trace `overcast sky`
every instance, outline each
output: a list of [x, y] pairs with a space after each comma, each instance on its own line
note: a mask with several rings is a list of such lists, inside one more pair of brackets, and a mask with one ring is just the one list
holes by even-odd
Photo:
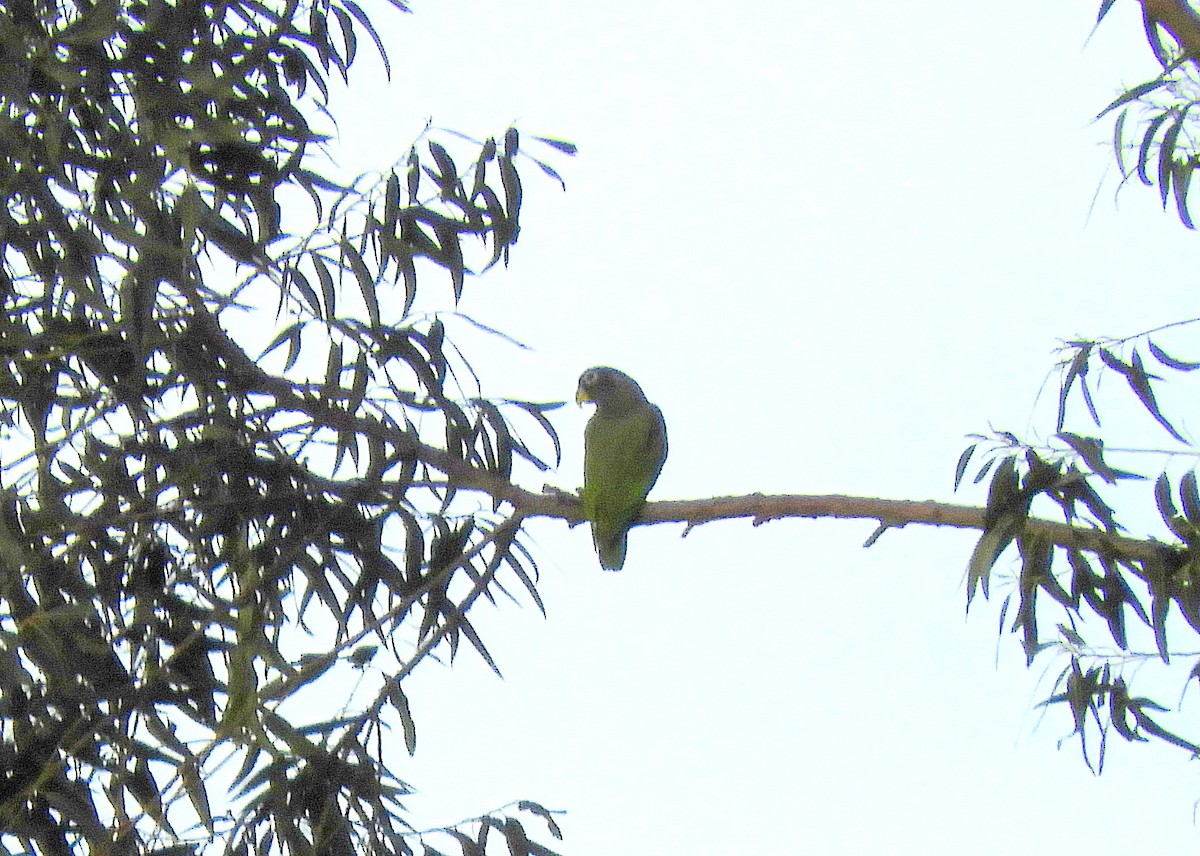
[[[469, 282], [460, 310], [532, 346], [526, 353], [483, 339], [471, 354], [489, 395], [569, 400], [581, 369], [607, 363], [631, 373], [666, 414], [671, 454], [652, 498], [694, 498], [750, 492], [828, 493], [982, 503], [982, 489], [952, 494], [953, 468], [968, 434], [995, 428], [1049, 433], [1054, 387], [1037, 402], [1060, 338], [1127, 334], [1194, 314], [1196, 237], [1159, 209], [1156, 191], [1129, 185], [1117, 199], [1108, 122], [1091, 119], [1118, 91], [1155, 73], [1135, 1], [1122, 0], [1085, 47], [1099, 2], [811, 2], [413, 0], [412, 17], [369, 6], [393, 54], [394, 81], [376, 84], [366, 42], [357, 82], [332, 105], [343, 135], [342, 166], [352, 172], [382, 168], [402, 157], [426, 121], [483, 138], [514, 124], [529, 134], [574, 140], [578, 158], [552, 157], [568, 191], [526, 166], [524, 227], [510, 266]], [[1101, 778], [1083, 766], [1066, 710], [1035, 710], [1063, 663], [1048, 656], [1027, 671], [1015, 636], [997, 637], [999, 598], [964, 615], [963, 575], [972, 535], [914, 527], [889, 532], [867, 551], [871, 522], [730, 522], [708, 524], [683, 537], [679, 525], [635, 530], [623, 573], [601, 573], [585, 531], [546, 521], [532, 525], [549, 620], [528, 604], [472, 613], [506, 676], [501, 682], [467, 651], [450, 670], [428, 662], [406, 683], [418, 726], [418, 753], [408, 761], [397, 733], [394, 769], [421, 791], [408, 802], [419, 825], [449, 823], [522, 797], [565, 811], [563, 854], [906, 853], [1196, 852], [1200, 775], [1180, 749], [1113, 743]], [[569, 490], [579, 486], [583, 412], [571, 406], [555, 415], [565, 443], [564, 465], [548, 481]], [[1163, 439], [1129, 406], [1132, 439], [1159, 446]], [[1158, 700], [1177, 702], [1177, 682]]]

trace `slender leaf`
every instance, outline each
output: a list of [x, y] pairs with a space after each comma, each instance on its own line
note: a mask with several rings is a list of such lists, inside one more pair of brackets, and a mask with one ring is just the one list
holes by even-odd
[[1163, 74], [1156, 78], [1134, 87], [1123, 93], [1107, 105], [1095, 118], [1098, 119], [1115, 109], [1139, 98], [1165, 85], [1168, 80]]
[[1182, 129], [1187, 112], [1186, 107], [1178, 112], [1176, 119], [1167, 129], [1159, 149], [1159, 161], [1158, 178], [1162, 205], [1165, 210], [1170, 189], [1171, 180], [1174, 174], [1173, 170], [1175, 146], [1179, 134]]
[[538, 136], [533, 136], [532, 138], [542, 143], [552, 147], [570, 156], [577, 154], [578, 150], [577, 146], [573, 143], [563, 140]]
[[396, 710], [400, 717], [406, 748], [410, 756], [415, 755], [416, 739], [415, 721], [412, 716], [407, 697], [403, 690], [399, 681], [394, 680], [390, 682], [388, 693], [388, 700]]
[[1068, 366], [1060, 387], [1056, 430], [1061, 431], [1065, 423], [1066, 405], [1070, 391], [1076, 379], [1086, 388], [1086, 376], [1092, 345], [1088, 343], [1076, 343], [1076, 351]]
[[1159, 362], [1168, 367], [1180, 371], [1189, 372], [1200, 368], [1200, 362], [1195, 362], [1183, 361], [1168, 354], [1152, 341], [1148, 341], [1149, 350], [1152, 354]]
[[507, 818], [503, 827], [503, 831], [510, 856], [529, 856], [530, 852], [528, 839], [522, 826], [515, 818]]
[[1152, 187], [1153, 183], [1148, 174], [1147, 169], [1150, 157], [1150, 151], [1154, 144], [1158, 133], [1162, 126], [1174, 115], [1174, 111], [1168, 111], [1161, 114], [1146, 127], [1138, 152], [1137, 175], [1144, 185]]
[[1173, 161], [1171, 179], [1178, 217], [1185, 226], [1190, 229], [1195, 229], [1187, 203], [1187, 196], [1196, 165], [1192, 158], [1184, 161]]
[[1117, 476], [1104, 460], [1103, 453], [1103, 441], [1097, 438], [1085, 437], [1069, 432], [1060, 432], [1056, 435], [1065, 442], [1078, 454], [1082, 457], [1092, 471], [1111, 484], [1116, 484]]
[[1125, 374], [1128, 383], [1147, 410], [1170, 435], [1181, 442], [1187, 442], [1161, 412], [1157, 403], [1150, 381], [1151, 376], [1146, 373], [1139, 353], [1135, 351], [1129, 369]]
[[[1124, 177], [1128, 175], [1124, 159], [1125, 148], [1124, 137], [1124, 125], [1128, 112], [1128, 107], [1120, 112], [1114, 124], [1113, 135], [1113, 146], [1114, 154], [1120, 174]], [[1109, 3], [1114, 2], [1114, 0], [1108, 0]]]
[[[357, 3], [352, 0], [338, 0], [341, 4], [369, 34], [378, 52], [384, 67], [386, 80], [391, 80], [391, 70], [390, 61], [381, 38], [369, 18]], [[402, 4], [396, 4], [404, 11], [410, 11]]]

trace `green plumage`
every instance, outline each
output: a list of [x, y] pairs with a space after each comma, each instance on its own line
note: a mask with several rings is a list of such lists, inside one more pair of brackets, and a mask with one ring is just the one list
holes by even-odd
[[666, 424], [659, 408], [648, 401], [639, 385], [626, 374], [610, 367], [596, 367], [586, 371], [580, 376], [576, 397], [577, 403], [594, 402], [597, 408], [585, 428], [584, 484], [582, 498], [585, 515], [591, 522], [593, 539], [602, 567], [607, 570], [621, 570], [625, 560], [628, 530], [639, 514], [647, 496], [659, 476], [667, 455]]

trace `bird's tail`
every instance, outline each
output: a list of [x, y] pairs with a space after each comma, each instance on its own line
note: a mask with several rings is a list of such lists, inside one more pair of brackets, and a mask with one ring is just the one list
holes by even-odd
[[624, 530], [614, 534], [605, 536], [598, 533], [593, 529], [594, 542], [601, 566], [604, 570], [617, 571], [622, 570], [626, 557], [628, 532]]

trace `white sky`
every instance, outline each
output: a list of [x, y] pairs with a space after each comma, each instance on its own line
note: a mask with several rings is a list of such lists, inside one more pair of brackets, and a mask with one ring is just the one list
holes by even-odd
[[[953, 467], [971, 431], [1052, 429], [1035, 400], [1062, 337], [1127, 334], [1194, 314], [1196, 238], [1158, 208], [1156, 191], [1129, 186], [1115, 204], [1109, 123], [1090, 120], [1120, 89], [1155, 72], [1135, 2], [1124, 0], [1084, 48], [1099, 3], [1019, 0], [1003, 4], [876, 0], [735, 4], [696, 0], [618, 0], [581, 4], [534, 0], [413, 0], [414, 17], [368, 6], [391, 48], [395, 80], [377, 86], [366, 40], [356, 82], [335, 100], [348, 171], [379, 169], [402, 157], [426, 120], [482, 138], [515, 123], [525, 132], [574, 140], [580, 156], [550, 158], [569, 186], [566, 194], [528, 165], [523, 232], [509, 268], [468, 283], [462, 311], [535, 347], [523, 354], [486, 340], [471, 353], [488, 395], [570, 399], [579, 370], [600, 362], [630, 371], [667, 416], [672, 452], [652, 498], [692, 498], [748, 492], [828, 493], [982, 503], [983, 490], [951, 494]], [[418, 725], [418, 755], [407, 761], [397, 733], [394, 770], [421, 790], [409, 803], [419, 824], [449, 823], [522, 797], [564, 810], [564, 854], [909, 853], [1193, 852], [1200, 840], [1193, 817], [1200, 781], [1180, 749], [1112, 743], [1105, 775], [1095, 778], [1082, 764], [1066, 710], [1034, 711], [1049, 689], [1041, 660], [1028, 672], [1016, 637], [996, 638], [998, 603], [980, 604], [965, 621], [962, 578], [972, 536], [910, 527], [862, 550], [872, 523], [783, 521], [753, 529], [746, 521], [708, 524], [681, 540], [677, 525], [636, 529], [624, 573], [601, 573], [584, 530], [535, 524], [548, 621], [531, 606], [472, 613], [506, 676], [501, 682], [467, 651], [450, 671], [428, 663], [406, 683]], [[553, 484], [578, 487], [584, 411], [558, 412], [566, 458]], [[1158, 700], [1174, 704], [1179, 685], [1170, 683]]]

